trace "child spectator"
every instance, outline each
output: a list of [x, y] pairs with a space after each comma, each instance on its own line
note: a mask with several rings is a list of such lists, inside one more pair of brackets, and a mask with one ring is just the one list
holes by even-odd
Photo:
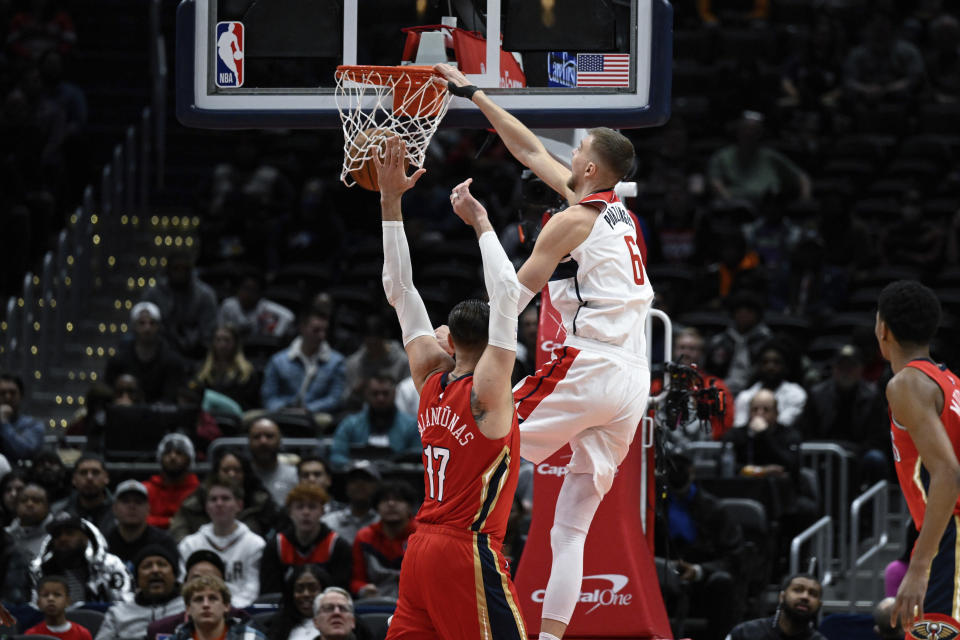
[[56, 575], [46, 575], [39, 580], [37, 587], [37, 605], [44, 615], [44, 622], [40, 623], [26, 631], [26, 635], [37, 635], [48, 636], [64, 640], [92, 640], [91, 633], [84, 627], [67, 620], [65, 612], [70, 603], [69, 590], [67, 579]]

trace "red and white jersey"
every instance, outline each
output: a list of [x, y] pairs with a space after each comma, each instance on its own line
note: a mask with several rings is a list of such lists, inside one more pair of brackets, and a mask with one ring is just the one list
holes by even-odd
[[654, 291], [647, 277], [638, 240], [638, 231], [632, 216], [611, 189], [591, 194], [577, 203], [599, 209], [599, 213], [588, 237], [559, 264], [548, 284], [551, 301], [561, 316], [568, 341], [573, 344], [576, 338], [583, 338], [622, 348], [631, 355], [642, 358], [646, 356], [645, 321], [654, 297]]
[[487, 534], [493, 539], [503, 541], [518, 479], [520, 436], [516, 412], [513, 412], [510, 433], [502, 439], [491, 440], [481, 433], [473, 417], [470, 402], [473, 379], [472, 374], [452, 381], [447, 373], [437, 373], [429, 378], [422, 388], [418, 416], [418, 424], [423, 452], [425, 499], [417, 515], [417, 522], [447, 526], [461, 530]]
[[[895, 464], [899, 482], [915, 525], [918, 530], [922, 527], [925, 511], [930, 478], [911, 437], [905, 426], [899, 424], [891, 413], [891, 434]], [[960, 382], [955, 374], [944, 366], [925, 359], [917, 359], [909, 362], [906, 366], [915, 368], [921, 371], [939, 385], [942, 391], [944, 404], [940, 418], [956, 455], [960, 459]], [[954, 507], [954, 514], [960, 515], [960, 499]]]

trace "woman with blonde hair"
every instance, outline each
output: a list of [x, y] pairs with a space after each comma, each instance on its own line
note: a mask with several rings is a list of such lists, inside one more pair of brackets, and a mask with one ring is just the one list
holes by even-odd
[[236, 401], [244, 411], [260, 407], [260, 376], [244, 354], [238, 328], [232, 324], [225, 324], [217, 326], [206, 358], [192, 381], [204, 388], [218, 392]]

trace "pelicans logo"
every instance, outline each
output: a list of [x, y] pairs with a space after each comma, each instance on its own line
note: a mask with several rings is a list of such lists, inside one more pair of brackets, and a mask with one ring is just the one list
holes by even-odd
[[931, 614], [920, 620], [916, 621], [910, 630], [909, 637], [921, 640], [952, 640], [960, 638], [960, 630], [956, 621], [948, 617], [935, 614]]

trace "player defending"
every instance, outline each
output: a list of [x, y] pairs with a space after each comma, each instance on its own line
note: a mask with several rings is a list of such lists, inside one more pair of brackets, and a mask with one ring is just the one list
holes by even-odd
[[654, 295], [642, 262], [633, 220], [612, 189], [631, 169], [635, 149], [624, 136], [608, 128], [593, 129], [573, 153], [570, 170], [551, 157], [537, 137], [525, 126], [491, 100], [457, 70], [441, 63], [434, 68], [448, 79], [452, 93], [475, 102], [499, 134], [512, 154], [573, 206], [552, 217], [543, 228], [528, 259], [517, 274], [521, 286], [520, 311], [549, 280], [550, 299], [562, 317], [567, 336], [557, 358], [518, 385], [514, 392], [521, 428], [521, 455], [538, 464], [569, 441], [573, 454], [557, 502], [551, 537], [553, 560], [543, 603], [540, 640], [562, 639], [579, 597], [582, 579], [584, 546], [589, 526], [604, 495], [610, 490], [616, 470], [626, 455], [647, 404], [650, 382], [645, 343], [645, 320]]
[[[882, 354], [890, 363], [895, 374], [885, 389], [891, 415], [891, 435], [898, 479], [919, 536], [914, 546], [908, 569], [898, 591], [889, 620], [894, 627], [899, 617], [908, 632], [933, 622], [946, 623], [960, 630], [960, 574], [957, 569], [960, 520], [960, 385], [956, 374], [931, 359], [929, 345], [939, 324], [940, 304], [932, 290], [914, 281], [897, 281], [884, 288], [879, 297], [875, 331]], [[917, 632], [909, 637], [931, 637]]]
[[408, 543], [401, 572], [399, 601], [387, 637], [393, 640], [468, 638], [527, 639], [508, 565], [500, 550], [518, 478], [520, 435], [509, 381], [515, 360], [519, 289], [516, 274], [497, 238], [482, 206], [469, 194], [470, 179], [454, 188], [450, 199], [458, 216], [475, 229], [479, 240], [489, 304], [476, 299], [459, 302], [449, 314], [450, 342], [455, 354], [453, 359], [439, 346], [424, 305], [412, 282], [410, 258], [403, 226], [400, 203], [402, 194], [413, 186], [424, 172], [421, 168], [409, 177], [405, 176], [403, 143], [395, 136], [387, 140], [384, 162], [374, 155], [381, 195], [384, 251], [383, 283], [386, 297], [397, 312], [414, 382], [421, 396], [417, 421], [423, 448], [425, 499], [417, 516], [417, 530]]

